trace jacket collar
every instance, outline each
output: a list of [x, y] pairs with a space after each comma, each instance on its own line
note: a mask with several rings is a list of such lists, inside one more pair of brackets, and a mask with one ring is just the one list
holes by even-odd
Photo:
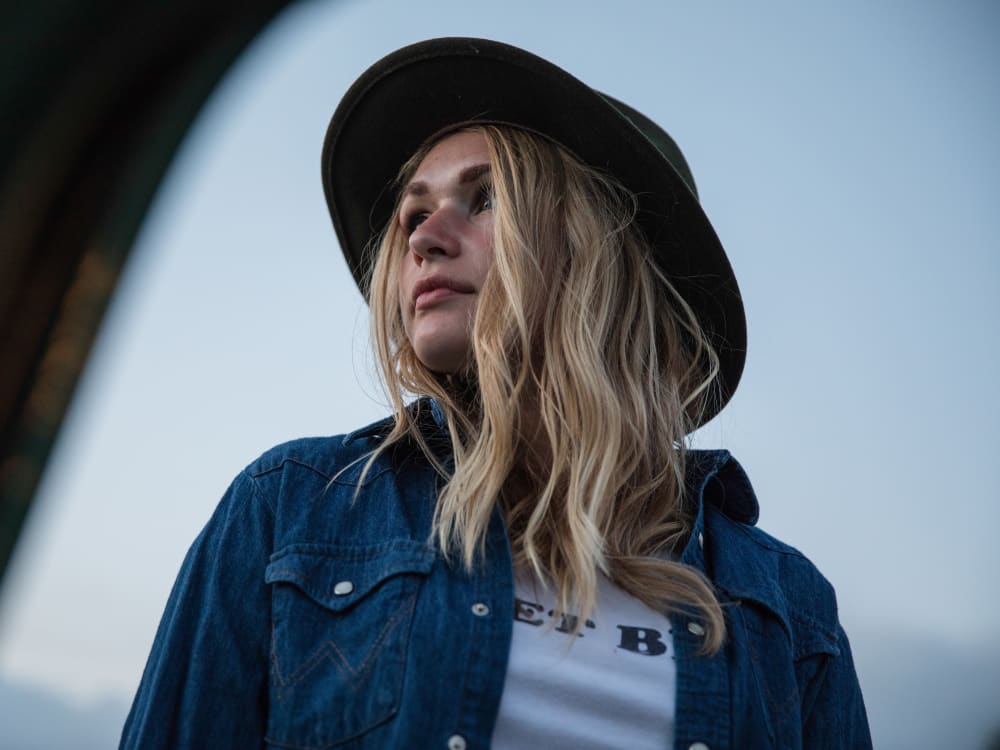
[[687, 454], [686, 479], [688, 503], [697, 503], [699, 507], [691, 509], [698, 515], [702, 515], [705, 504], [715, 508], [734, 521], [754, 526], [759, 518], [759, 504], [749, 479], [738, 461], [726, 450], [689, 450]]
[[394, 417], [389, 416], [362, 427], [344, 436], [343, 443], [346, 446], [363, 439], [368, 438], [376, 438], [380, 440], [385, 438], [393, 428], [395, 421]]
[[[444, 415], [440, 407], [434, 399], [425, 397], [412, 402], [406, 407], [416, 419], [427, 439], [431, 440], [447, 432], [447, 427]], [[373, 438], [380, 440], [386, 438], [395, 425], [395, 416], [388, 416], [356, 430], [346, 435], [342, 441], [345, 446], [362, 439]]]

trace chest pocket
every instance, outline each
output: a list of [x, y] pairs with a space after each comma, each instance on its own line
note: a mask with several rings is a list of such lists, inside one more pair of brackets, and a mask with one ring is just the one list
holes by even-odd
[[270, 699], [267, 741], [282, 747], [309, 750], [332, 747], [358, 736], [396, 714], [403, 682], [410, 627], [419, 588], [434, 564], [435, 552], [423, 544], [405, 540], [364, 547], [306, 544], [291, 545], [273, 555], [266, 571], [266, 582], [272, 585], [272, 636], [270, 674]]

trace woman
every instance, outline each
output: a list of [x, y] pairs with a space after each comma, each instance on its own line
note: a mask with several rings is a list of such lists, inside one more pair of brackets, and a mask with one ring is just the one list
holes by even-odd
[[754, 528], [758, 506], [747, 478], [727, 452], [686, 450], [685, 435], [720, 411], [737, 385], [745, 358], [745, 328], [739, 292], [725, 253], [698, 204], [692, 177], [676, 145], [649, 119], [523, 50], [484, 40], [440, 38], [399, 50], [369, 69], [349, 91], [332, 119], [323, 156], [324, 185], [335, 227], [352, 271], [371, 304], [374, 344], [394, 407], [393, 417], [345, 436], [297, 441], [271, 449], [239, 475], [184, 561], [123, 736], [122, 747], [445, 748], [650, 748], [869, 747], [863, 703], [831, 587], [801, 554]]

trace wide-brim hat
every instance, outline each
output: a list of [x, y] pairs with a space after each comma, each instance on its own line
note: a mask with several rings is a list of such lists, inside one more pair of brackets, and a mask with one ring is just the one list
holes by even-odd
[[397, 200], [395, 179], [402, 165], [430, 138], [459, 123], [507, 124], [539, 133], [561, 144], [584, 163], [610, 173], [638, 198], [637, 223], [651, 244], [658, 265], [697, 316], [719, 357], [718, 398], [702, 416], [702, 423], [714, 416], [730, 399], [741, 377], [746, 355], [746, 322], [738, 285], [722, 245], [699, 203], [693, 177], [679, 148], [663, 129], [630, 107], [596, 91], [552, 63], [519, 48], [489, 40], [451, 37], [424, 41], [393, 52], [367, 69], [345, 94], [331, 120], [323, 148], [322, 173], [325, 195], [340, 244], [352, 273], [362, 292], [372, 259], [372, 243], [391, 218]]

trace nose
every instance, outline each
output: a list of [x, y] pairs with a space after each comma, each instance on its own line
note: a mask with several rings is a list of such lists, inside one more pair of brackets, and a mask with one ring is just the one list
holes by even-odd
[[409, 236], [409, 248], [413, 253], [418, 266], [428, 259], [454, 257], [460, 253], [460, 242], [459, 229], [456, 224], [457, 219], [447, 207], [440, 207], [427, 216], [414, 230]]

